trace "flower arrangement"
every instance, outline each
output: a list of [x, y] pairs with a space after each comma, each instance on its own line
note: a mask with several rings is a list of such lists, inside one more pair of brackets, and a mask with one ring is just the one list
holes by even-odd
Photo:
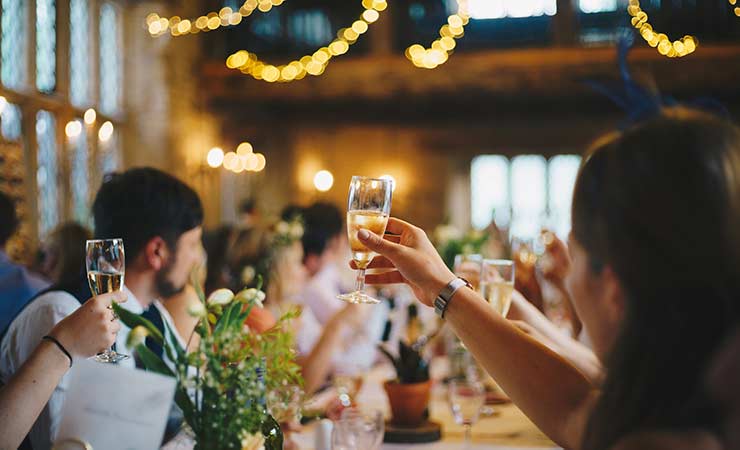
[[477, 230], [471, 230], [465, 233], [452, 225], [439, 225], [434, 231], [432, 235], [435, 246], [448, 268], [453, 269], [455, 256], [459, 254], [464, 254], [466, 255], [480, 253], [487, 242], [490, 236], [488, 232]]
[[[189, 308], [189, 313], [200, 319], [195, 331], [201, 336], [199, 347], [189, 354], [182, 349], [166, 325], [164, 334], [150, 322], [119, 307], [114, 309], [125, 324], [132, 328], [132, 343], [139, 358], [147, 370], [174, 377], [178, 379], [175, 400], [196, 440], [196, 449], [218, 449], [265, 450], [282, 449], [283, 436], [277, 421], [269, 413], [266, 400], [268, 392], [278, 392], [285, 386], [302, 386], [301, 369], [295, 362], [294, 339], [285, 324], [298, 315], [294, 310], [285, 314], [274, 328], [262, 334], [251, 333], [245, 330], [245, 321], [254, 307], [262, 305], [265, 295], [261, 288], [261, 279], [258, 275], [258, 287], [243, 290], [235, 294], [227, 289], [217, 289], [206, 299], [198, 284], [194, 283], [200, 300]], [[143, 344], [147, 336], [163, 347], [164, 356], [174, 363], [174, 369]]]

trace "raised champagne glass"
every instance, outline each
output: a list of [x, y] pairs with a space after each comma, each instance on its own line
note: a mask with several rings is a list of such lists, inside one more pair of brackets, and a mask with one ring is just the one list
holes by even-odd
[[[87, 240], [86, 245], [86, 265], [88, 282], [93, 296], [121, 290], [123, 286], [125, 269], [124, 245], [122, 239], [101, 239], [97, 240]], [[114, 346], [96, 355], [93, 359], [103, 363], [116, 363], [129, 357], [128, 355], [117, 353]]]
[[483, 296], [499, 314], [506, 318], [511, 305], [515, 278], [515, 269], [514, 262], [510, 260], [501, 260], [485, 259], [482, 264], [480, 289]]
[[375, 254], [361, 243], [358, 237], [359, 230], [365, 229], [376, 234], [382, 238], [385, 232], [390, 213], [393, 187], [393, 181], [389, 179], [375, 179], [366, 177], [354, 176], [350, 184], [348, 202], [347, 223], [348, 235], [353, 259], [358, 269], [357, 282], [357, 287], [355, 292], [338, 296], [342, 300], [349, 303], [362, 304], [376, 304], [380, 301], [368, 295], [364, 291], [366, 269]]

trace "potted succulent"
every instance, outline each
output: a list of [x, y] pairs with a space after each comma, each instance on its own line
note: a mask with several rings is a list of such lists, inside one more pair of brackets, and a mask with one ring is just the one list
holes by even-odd
[[380, 351], [392, 362], [396, 370], [397, 378], [393, 380], [389, 380], [384, 383], [384, 388], [388, 396], [392, 413], [391, 424], [399, 427], [410, 428], [418, 427], [424, 420], [430, 397], [431, 383], [428, 364], [421, 354], [419, 346], [406, 344], [402, 340], [399, 344], [398, 356], [394, 356], [383, 347], [379, 347]]

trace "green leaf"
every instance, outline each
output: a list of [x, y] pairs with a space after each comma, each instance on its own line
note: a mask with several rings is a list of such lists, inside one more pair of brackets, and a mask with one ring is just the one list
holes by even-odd
[[143, 344], [139, 344], [136, 348], [136, 351], [146, 370], [175, 378], [176, 378], [176, 374], [156, 355], [147, 347]]
[[113, 302], [112, 306], [115, 313], [121, 322], [131, 329], [135, 328], [137, 326], [144, 326], [147, 330], [150, 338], [160, 345], [164, 345], [164, 339], [162, 333], [148, 320], [121, 307], [117, 304]]

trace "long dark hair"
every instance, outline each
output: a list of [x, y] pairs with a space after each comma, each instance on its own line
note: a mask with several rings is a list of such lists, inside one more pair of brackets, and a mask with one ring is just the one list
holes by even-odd
[[713, 353], [739, 321], [740, 311], [740, 269], [735, 243], [740, 183], [740, 131], [724, 120], [702, 113], [685, 109], [668, 109], [650, 121], [600, 142], [583, 165], [576, 184], [573, 202], [573, 235], [588, 253], [593, 271], [598, 271], [608, 265], [620, 280], [626, 298], [625, 314], [621, 328], [605, 362], [608, 372], [584, 438], [583, 449], [607, 450], [627, 434], [644, 430], [714, 429], [718, 423], [717, 410], [702, 390], [702, 380]]

